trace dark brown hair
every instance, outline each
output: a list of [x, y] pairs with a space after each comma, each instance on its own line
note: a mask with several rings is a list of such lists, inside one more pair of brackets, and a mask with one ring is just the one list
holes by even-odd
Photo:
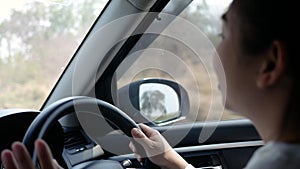
[[299, 23], [300, 9], [295, 0], [234, 0], [231, 7], [239, 20], [239, 24], [241, 39], [241, 44], [242, 52], [247, 55], [256, 55], [263, 52], [268, 49], [275, 40], [281, 41], [285, 44], [287, 49], [288, 67], [289, 73], [293, 80], [293, 88], [289, 108], [283, 120], [283, 127], [287, 127], [290, 129], [300, 131], [300, 105], [298, 100], [300, 100], [300, 82], [300, 77], [297, 73], [300, 66], [299, 52], [300, 50], [300, 37], [298, 32], [300, 31]]
[[242, 42], [242, 46], [244, 51], [249, 54], [256, 54], [265, 50], [269, 47], [274, 40], [280, 40], [287, 44], [290, 50], [294, 50], [293, 47], [300, 37], [297, 33], [299, 27], [297, 22], [299, 21], [299, 15], [295, 6], [297, 6], [295, 2], [291, 0], [233, 0], [232, 6], [237, 14], [237, 15], [240, 20], [240, 25], [242, 32], [243, 37]]

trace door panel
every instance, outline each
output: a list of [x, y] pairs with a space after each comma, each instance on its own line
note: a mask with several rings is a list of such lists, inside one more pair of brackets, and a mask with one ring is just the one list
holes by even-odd
[[[226, 143], [246, 141], [261, 140], [257, 132], [252, 123], [248, 120], [231, 120], [229, 121], [214, 122], [204, 123], [200, 123], [180, 125], [175, 125], [171, 127], [170, 126], [162, 127], [153, 127], [161, 132], [168, 141], [172, 144], [172, 140], [174, 139], [174, 136], [180, 136], [184, 135], [188, 131], [187, 135], [174, 147], [192, 146], [199, 145], [199, 137], [202, 130], [204, 126], [208, 131], [208, 128], [215, 129], [215, 130], [212, 134], [203, 144], [207, 144]], [[168, 132], [164, 131], [168, 130]]]
[[[226, 146], [217, 144], [197, 146], [188, 147], [180, 148], [175, 148], [176, 151], [190, 164], [197, 168], [216, 169], [241, 169], [245, 166], [252, 155], [254, 151], [262, 145], [262, 141], [252, 141], [250, 142], [241, 142], [232, 144], [228, 144], [231, 146]], [[116, 156], [109, 158], [121, 162], [129, 159], [133, 162], [131, 167], [137, 168], [141, 166], [139, 164], [131, 153], [127, 155]], [[212, 148], [214, 150], [208, 150]], [[193, 150], [192, 152], [189, 150]]]
[[[235, 169], [243, 168], [256, 149], [263, 145], [263, 143], [252, 124], [249, 120], [234, 120], [230, 121], [223, 121], [219, 123], [215, 131], [209, 139], [202, 144], [198, 143], [198, 138], [200, 133], [203, 128], [204, 124], [200, 123], [194, 124], [193, 126], [186, 136], [178, 144], [174, 144], [175, 150], [185, 158], [188, 162], [196, 167], [213, 167], [218, 168], [220, 165], [222, 168]], [[172, 142], [176, 136], [181, 135], [181, 132], [186, 132], [190, 125], [176, 125], [178, 126], [166, 127], [154, 127], [161, 132], [168, 141], [172, 144]], [[117, 147], [124, 147], [122, 151], [131, 153], [127, 146], [129, 142], [127, 138], [121, 135], [110, 135], [105, 138], [105, 142], [102, 142], [102, 144], [120, 145]], [[133, 155], [129, 154], [127, 155], [123, 155], [110, 158], [112, 159], [122, 161], [130, 158], [133, 161], [134, 167], [138, 167]], [[210, 123], [212, 127], [216, 124]], [[165, 130], [169, 131], [165, 134]]]

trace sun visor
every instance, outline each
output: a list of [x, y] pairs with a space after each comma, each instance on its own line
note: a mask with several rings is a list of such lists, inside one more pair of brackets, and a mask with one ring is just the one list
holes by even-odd
[[153, 6], [156, 1], [157, 0], [126, 0], [129, 2], [135, 7], [140, 10], [145, 11], [149, 11], [149, 9]]

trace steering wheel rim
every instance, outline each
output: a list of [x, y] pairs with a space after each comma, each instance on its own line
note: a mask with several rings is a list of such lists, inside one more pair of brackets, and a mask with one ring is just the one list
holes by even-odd
[[[84, 96], [74, 96], [76, 97], [71, 97], [60, 100], [56, 102], [49, 106], [40, 113], [34, 120], [29, 127], [23, 139], [23, 143], [27, 148], [33, 159], [33, 162], [36, 163], [37, 161], [36, 155], [34, 151], [34, 142], [36, 139], [40, 139], [44, 137], [44, 136], [52, 126], [54, 122], [66, 115], [75, 112], [77, 108], [84, 107], [93, 106], [97, 105], [101, 109], [106, 109], [110, 110], [110, 114], [108, 111], [100, 111], [103, 117], [110, 122], [113, 122], [115, 126], [119, 128], [123, 133], [129, 137], [131, 137], [131, 128], [139, 128], [139, 126], [126, 114], [122, 111], [116, 107], [108, 103], [98, 99]], [[111, 113], [112, 110], [115, 113]]]

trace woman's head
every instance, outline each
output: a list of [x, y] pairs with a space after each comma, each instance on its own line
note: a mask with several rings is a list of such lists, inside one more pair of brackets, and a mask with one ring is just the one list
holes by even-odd
[[[274, 117], [276, 120], [276, 114], [278, 121], [284, 117], [280, 113], [286, 112], [288, 108], [292, 112], [292, 107], [296, 99], [289, 100], [292, 97], [300, 97], [295, 86], [297, 79], [296, 73], [299, 61], [299, 55], [297, 42], [300, 38], [296, 31], [300, 30], [297, 21], [298, 21], [295, 1], [289, 0], [234, 0], [228, 10], [223, 16], [223, 40], [220, 45], [218, 50], [225, 70], [227, 83], [227, 106], [236, 111], [243, 112], [251, 118], [260, 117], [267, 118], [269, 112], [274, 112]], [[294, 112], [288, 116], [298, 117]]]

